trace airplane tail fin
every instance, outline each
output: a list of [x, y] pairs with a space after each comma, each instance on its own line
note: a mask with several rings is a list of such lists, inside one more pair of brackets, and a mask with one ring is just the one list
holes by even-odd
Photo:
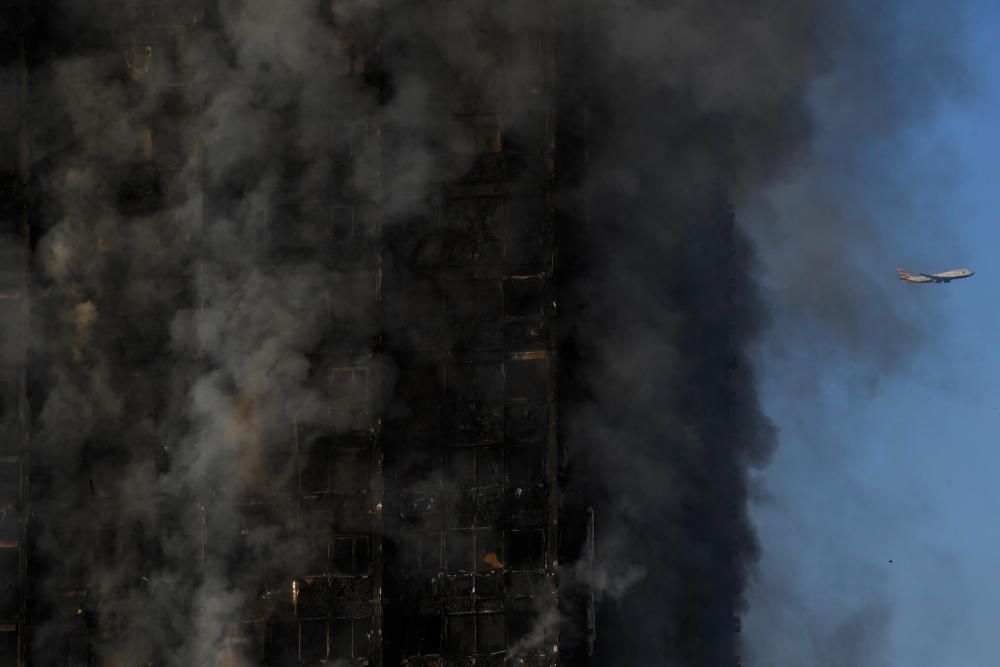
[[899, 276], [899, 280], [906, 280], [912, 276], [906, 270], [901, 268], [897, 268], [896, 271]]

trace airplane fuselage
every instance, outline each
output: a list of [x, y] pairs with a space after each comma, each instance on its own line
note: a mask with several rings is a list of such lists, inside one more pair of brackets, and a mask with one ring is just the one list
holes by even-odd
[[961, 268], [942, 272], [930, 274], [923, 273], [911, 274], [902, 269], [896, 269], [900, 279], [908, 282], [919, 283], [947, 283], [959, 279], [966, 278], [972, 276], [975, 272], [966, 268]]

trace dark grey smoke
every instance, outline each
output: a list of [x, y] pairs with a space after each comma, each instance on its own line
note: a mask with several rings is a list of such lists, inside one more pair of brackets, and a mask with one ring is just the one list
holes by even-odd
[[[747, 665], [797, 664], [890, 665], [916, 644], [889, 631], [906, 612], [904, 604], [891, 589], [881, 554], [850, 555], [851, 548], [832, 537], [850, 512], [845, 498], [867, 516], [876, 516], [875, 503], [850, 482], [861, 450], [878, 444], [845, 436], [837, 396], [849, 395], [859, 406], [882, 391], [893, 375], [906, 372], [915, 355], [933, 344], [933, 333], [919, 323], [941, 317], [941, 295], [902, 290], [890, 271], [896, 266], [963, 263], [963, 253], [952, 232], [962, 222], [942, 206], [962, 176], [948, 151], [929, 151], [933, 159], [920, 158], [933, 142], [935, 114], [965, 101], [971, 89], [960, 59], [968, 6], [880, 2], [876, 20], [862, 7], [844, 23], [843, 40], [831, 46], [829, 69], [812, 85], [808, 103], [817, 127], [804, 152], [794, 159], [781, 179], [754, 194], [747, 203], [746, 228], [760, 249], [772, 322], [759, 347], [757, 359], [773, 405], [789, 420], [773, 470], [760, 476], [754, 514], [765, 537], [765, 556], [750, 586], [750, 609], [743, 626]], [[906, 521], [905, 498], [892, 498], [889, 511], [878, 520], [880, 531]]]
[[945, 105], [961, 99], [970, 91], [960, 60], [965, 6], [943, 9], [921, 5], [917, 7], [890, 1], [842, 12], [823, 43], [827, 66], [809, 87], [804, 103], [817, 128], [775, 180], [745, 197], [743, 224], [758, 246], [766, 262], [765, 290], [782, 332], [790, 322], [800, 343], [770, 333], [767, 342], [775, 353], [788, 358], [788, 366], [811, 371], [810, 357], [835, 355], [845, 363], [856, 362], [859, 374], [874, 376], [901, 367], [923, 341], [927, 329], [911, 326], [915, 320], [934, 316], [933, 303], [923, 295], [902, 295], [884, 273], [900, 265], [958, 261], [958, 249], [949, 232], [952, 215], [941, 207], [939, 194], [953, 186], [956, 175], [946, 154], [914, 168], [910, 155], [913, 145], [924, 145], [930, 129], [924, 125]]
[[[212, 664], [241, 614], [261, 595], [289, 593], [273, 572], [294, 572], [301, 546], [282, 520], [234, 510], [247, 490], [291, 479], [283, 455], [304, 432], [346, 426], [324, 409], [322, 377], [333, 365], [362, 358], [383, 364], [389, 406], [395, 360], [379, 358], [377, 316], [370, 307], [377, 276], [343, 275], [325, 261], [305, 220], [328, 184], [379, 205], [385, 226], [403, 225], [434, 205], [446, 119], [464, 88], [499, 99], [510, 136], [547, 108], [556, 108], [559, 275], [564, 355], [561, 420], [568, 459], [568, 496], [582, 493], [597, 508], [597, 561], [591, 569], [565, 562], [566, 580], [584, 580], [599, 591], [597, 664], [729, 665], [740, 651], [735, 625], [758, 548], [747, 514], [747, 467], [766, 463], [775, 435], [759, 408], [747, 353], [766, 312], [757, 292], [755, 252], [731, 213], [810, 155], [814, 81], [852, 57], [887, 73], [898, 63], [878, 61], [881, 43], [854, 39], [876, 9], [815, 0], [527, 3], [332, 4], [222, 0], [208, 13], [182, 3], [170, 8], [186, 27], [162, 34], [151, 66], [141, 50], [126, 50], [136, 78], [195, 83], [194, 87], [141, 87], [122, 75], [116, 35], [129, 2], [52, 2], [35, 12], [32, 57], [33, 163], [38, 195], [34, 329], [44, 332], [33, 353], [37, 451], [49, 472], [35, 482], [36, 552], [48, 568], [36, 573], [39, 626], [32, 649], [37, 664], [54, 664], [54, 639], [68, 623], [111, 625], [110, 610], [126, 610], [135, 656], [177, 665]], [[512, 33], [504, 78], [437, 37], [442, 24]], [[841, 245], [858, 230], [832, 209], [817, 231], [804, 217], [786, 255]], [[555, 98], [524, 99], [513, 94], [547, 72], [556, 74]], [[380, 63], [351, 51], [347, 43], [367, 34], [382, 34]], [[149, 174], [141, 167], [148, 151], [179, 156], [171, 173]], [[388, 254], [383, 270], [396, 282], [408, 278], [408, 259]], [[820, 315], [849, 307], [836, 290], [822, 290]], [[67, 583], [95, 582], [85, 602], [66, 601]], [[109, 457], [110, 441], [135, 443], [128, 461]], [[532, 38], [542, 30], [555, 35], [556, 61]], [[157, 213], [133, 208], [151, 193], [162, 201]], [[840, 256], [821, 256], [832, 275], [847, 269]], [[568, 638], [581, 633], [571, 609], [561, 630]], [[876, 128], [894, 125], [899, 112], [889, 104]], [[852, 293], [867, 313], [876, 312], [877, 299]], [[791, 259], [787, 269], [801, 282], [811, 274]], [[847, 94], [864, 95], [877, 76], [872, 76]], [[471, 165], [448, 164], [456, 178]], [[336, 144], [336, 160], [319, 147]], [[419, 303], [403, 317], [420, 317]]]
[[[884, 284], [895, 287], [891, 269], [916, 244], [904, 242], [890, 254], [906, 203], [890, 209], [884, 201], [905, 202], [903, 177], [891, 173], [898, 137], [931, 112], [943, 94], [962, 88], [955, 72], [956, 18], [937, 12], [909, 34], [909, 8], [893, 3], [760, 2], [745, 4], [705, 2], [613, 3], [579, 42], [580, 80], [590, 104], [586, 189], [576, 225], [581, 261], [569, 289], [578, 318], [570, 335], [579, 348], [573, 380], [587, 388], [570, 412], [569, 456], [586, 451], [591, 496], [598, 497], [598, 551], [614, 561], [613, 572], [641, 566], [646, 576], [606, 605], [597, 624], [601, 664], [727, 665], [741, 649], [732, 616], [745, 610], [745, 587], [759, 549], [746, 515], [748, 467], [765, 463], [776, 437], [759, 409], [748, 354], [768, 310], [797, 321], [793, 336], [774, 339], [777, 354], [804, 385], [804, 398], [821, 382], [822, 359], [848, 359], [866, 380], [905, 362], [921, 337], [899, 340], [926, 303], [899, 302]], [[845, 624], [843, 653], [832, 636], [821, 652], [831, 664], [878, 664], [882, 623], [861, 620]], [[757, 261], [743, 233], [760, 242], [770, 281], [766, 308], [756, 290], [765, 265]], [[734, 204], [739, 227], [729, 228], [725, 205]], [[778, 635], [763, 634], [751, 640], [779, 643]], [[886, 605], [874, 604], [864, 618], [876, 617]], [[830, 116], [837, 120], [838, 133], [828, 134]], [[845, 641], [867, 629], [867, 640]], [[793, 197], [770, 197], [791, 190]]]

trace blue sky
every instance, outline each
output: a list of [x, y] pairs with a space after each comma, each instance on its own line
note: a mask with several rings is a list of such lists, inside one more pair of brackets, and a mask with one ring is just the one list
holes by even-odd
[[[959, 45], [968, 80], [965, 90], [906, 128], [891, 144], [897, 159], [871, 158], [878, 170], [892, 169], [885, 188], [861, 188], [855, 207], [875, 218], [839, 251], [857, 254], [842, 264], [870, 271], [901, 316], [884, 320], [904, 351], [899, 361], [879, 368], [876, 345], [852, 357], [850, 344], [826, 354], [820, 345], [798, 355], [787, 351], [787, 342], [805, 326], [780, 310], [757, 355], [764, 407], [779, 429], [779, 447], [769, 467], [758, 475], [753, 517], [762, 543], [762, 557], [750, 596], [751, 610], [744, 620], [748, 664], [757, 667], [914, 665], [968, 667], [1000, 665], [1000, 334], [1000, 59], [994, 45], [1000, 41], [1000, 3], [963, 1], [965, 34]], [[944, 286], [897, 283], [894, 270], [898, 264], [920, 272], [968, 266], [978, 272], [972, 279]], [[780, 274], [780, 252], [761, 247], [765, 287], [781, 298], [780, 280], [806, 278]], [[905, 344], [910, 334], [922, 339], [915, 346]], [[915, 13], [934, 3], [915, 2]], [[879, 327], [875, 319], [861, 321], [862, 326]]]

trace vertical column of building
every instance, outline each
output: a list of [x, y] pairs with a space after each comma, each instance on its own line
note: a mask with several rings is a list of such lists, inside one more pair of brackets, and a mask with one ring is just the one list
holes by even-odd
[[[175, 567], [162, 547], [160, 530], [179, 518], [194, 531], [199, 527], [197, 499], [162, 509], [153, 495], [138, 499], [130, 484], [143, 483], [153, 490], [170, 466], [165, 455], [171, 443], [163, 441], [171, 409], [172, 371], [178, 361], [170, 349], [170, 328], [177, 310], [194, 308], [196, 298], [186, 263], [193, 247], [197, 247], [200, 209], [186, 205], [190, 184], [200, 182], [200, 145], [195, 122], [200, 108], [195, 71], [182, 49], [204, 25], [203, 0], [171, 3], [127, 3], [118, 14], [95, 17], [95, 26], [106, 31], [108, 61], [119, 67], [123, 108], [107, 110], [127, 119], [135, 134], [112, 165], [111, 194], [118, 218], [113, 225], [95, 227], [95, 248], [118, 274], [116, 287], [94, 300], [99, 316], [115, 326], [110, 339], [101, 340], [105, 361], [113, 370], [113, 387], [122, 400], [122, 418], [103, 424], [82, 452], [91, 492], [92, 514], [102, 523], [97, 538], [102, 542], [96, 559], [86, 566], [77, 616], [86, 636], [90, 659], [106, 664], [141, 664], [168, 661], [171, 652], [155, 609], [164, 610], [153, 587], [164, 571]], [[69, 644], [68, 664], [84, 663], [83, 636]], [[195, 552], [185, 568], [190, 577], [199, 572]]]
[[28, 209], [27, 122], [26, 105], [27, 83], [24, 24], [19, 1], [0, 4], [0, 105], [0, 665], [24, 665], [26, 637], [26, 546], [28, 429], [26, 402], [25, 351], [27, 314], [26, 271]]
[[[77, 284], [57, 284], [43, 314], [69, 315], [82, 334], [62, 341], [54, 332], [44, 363], [77, 380], [80, 402], [67, 409], [87, 430], [62, 439], [49, 435], [33, 462], [32, 502], [40, 508], [33, 520], [31, 566], [33, 593], [31, 616], [36, 636], [30, 650], [33, 664], [141, 664], [162, 659], [167, 649], [152, 637], [164, 624], [153, 610], [151, 584], [164, 560], [153, 518], [157, 513], [152, 492], [144, 497], [136, 489], [153, 489], [165, 466], [159, 430], [166, 409], [171, 359], [166, 347], [173, 313], [192, 301], [184, 267], [170, 261], [169, 247], [185, 258], [188, 224], [178, 224], [180, 171], [196, 163], [197, 146], [190, 130], [192, 79], [176, 50], [180, 33], [199, 29], [203, 13], [194, 2], [169, 5], [129, 3], [105, 23], [88, 14], [68, 62], [82, 63], [77, 77], [51, 77], [64, 63], [52, 61], [38, 65], [51, 96], [93, 102], [94, 108], [80, 113], [102, 114], [116, 130], [99, 139], [89, 132], [58, 138], [66, 143], [49, 146], [52, 181], [77, 167], [93, 174], [98, 184], [74, 198], [49, 190], [42, 224], [52, 228], [67, 220], [80, 221], [82, 247], [73, 247], [96, 269]], [[32, 407], [39, 411], [47, 397], [42, 393]], [[100, 375], [100, 381], [89, 384], [82, 379]]]
[[594, 134], [607, 133], [607, 128], [594, 123], [592, 117], [592, 85], [588, 73], [597, 69], [588, 66], [588, 59], [602, 56], [592, 48], [595, 43], [594, 27], [602, 22], [594, 16], [594, 3], [587, 2], [575, 10], [573, 29], [560, 29], [555, 33], [553, 86], [555, 149], [554, 154], [558, 199], [553, 218], [553, 232], [558, 253], [558, 270], [553, 280], [559, 307], [559, 333], [558, 404], [564, 416], [557, 426], [561, 484], [558, 558], [575, 568], [576, 576], [559, 582], [559, 622], [578, 631], [562, 638], [560, 657], [565, 665], [591, 665], [597, 633], [595, 599], [590, 583], [596, 548], [595, 533], [602, 517], [595, 510], [596, 495], [590, 481], [595, 476], [586, 443], [578, 437], [578, 421], [590, 397], [583, 350], [587, 341], [580, 338], [581, 316], [594, 308], [586, 287], [593, 275], [591, 261], [607, 250], [593, 247], [589, 196], [588, 172], [593, 168], [590, 144]]
[[358, 163], [378, 153], [379, 126], [346, 91], [361, 88], [378, 46], [336, 31], [336, 59], [329, 70], [315, 73], [314, 90], [324, 90], [325, 108], [316, 116], [300, 108], [289, 111], [288, 124], [296, 123], [297, 131], [322, 138], [322, 159], [310, 165], [313, 185], [302, 190], [302, 166], [290, 140], [288, 154], [280, 156], [277, 170], [287, 181], [271, 202], [267, 226], [273, 235], [273, 257], [282, 266], [314, 266], [329, 279], [322, 293], [314, 294], [316, 310], [322, 313], [323, 338], [310, 353], [310, 382], [326, 402], [324, 417], [293, 415], [288, 440], [270, 447], [237, 510], [243, 523], [240, 532], [250, 541], [266, 544], [265, 581], [246, 581], [246, 585], [261, 591], [245, 613], [242, 633], [251, 635], [252, 651], [243, 657], [270, 665], [327, 664], [381, 665], [380, 626], [382, 485], [377, 350], [380, 277], [380, 187], [378, 170], [359, 170]]
[[440, 139], [441, 187], [422, 213], [389, 232], [395, 265], [386, 285], [388, 344], [400, 369], [400, 406], [385, 444], [394, 493], [387, 498], [394, 549], [386, 567], [393, 577], [393, 604], [399, 614], [386, 645], [408, 665], [467, 664], [556, 664], [558, 647], [555, 631], [558, 491], [556, 476], [554, 356], [551, 213], [551, 119], [548, 108], [547, 43], [544, 31], [502, 29], [484, 21], [482, 28], [442, 26], [438, 42], [449, 50], [447, 60], [462, 69], [447, 100], [451, 112]]
[[[308, 663], [329, 659], [361, 663], [370, 660], [377, 647], [376, 606], [379, 571], [377, 558], [381, 504], [380, 453], [378, 434], [379, 416], [372, 407], [378, 375], [373, 353], [378, 282], [377, 240], [379, 216], [377, 201], [346, 186], [351, 161], [377, 139], [377, 128], [369, 118], [354, 117], [340, 109], [330, 120], [333, 167], [330, 184], [314, 214], [323, 218], [329, 234], [324, 257], [335, 277], [322, 297], [331, 317], [327, 338], [316, 356], [317, 371], [328, 392], [332, 423], [316, 426], [299, 423], [296, 427], [298, 461], [299, 535], [308, 546], [301, 565], [296, 620], [298, 627], [299, 659]], [[278, 637], [271, 637], [274, 650], [283, 655]]]

